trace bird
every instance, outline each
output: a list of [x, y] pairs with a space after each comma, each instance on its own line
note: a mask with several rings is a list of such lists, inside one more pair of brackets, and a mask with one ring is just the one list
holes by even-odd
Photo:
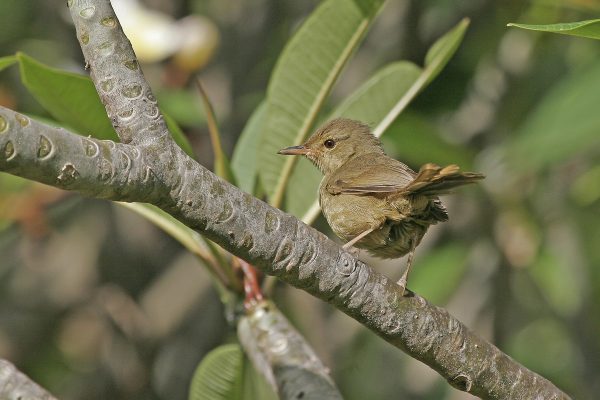
[[484, 178], [483, 174], [472, 172], [461, 172], [458, 166], [453, 164], [444, 167], [431, 163], [424, 164], [417, 173], [403, 163], [386, 154], [379, 139], [373, 135], [369, 126], [359, 121], [346, 118], [337, 118], [325, 123], [314, 132], [304, 144], [281, 149], [277, 154], [286, 155], [302, 155], [309, 159], [324, 175], [318, 189], [319, 203], [323, 214], [334, 233], [346, 243], [343, 247], [346, 251], [354, 248], [365, 249], [373, 256], [386, 259], [399, 258], [408, 254], [406, 267], [398, 282], [404, 295], [415, 251], [430, 225], [448, 221], [448, 213], [438, 196], [449, 192], [456, 187], [475, 182]]

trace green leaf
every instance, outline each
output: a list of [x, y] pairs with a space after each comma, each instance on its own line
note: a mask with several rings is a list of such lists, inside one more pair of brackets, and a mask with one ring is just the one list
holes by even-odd
[[3, 196], [9, 193], [15, 192], [19, 192], [30, 187], [33, 183], [32, 181], [24, 178], [13, 175], [2, 173], [4, 174], [0, 174], [0, 193]]
[[244, 393], [243, 398], [245, 400], [279, 400], [280, 398], [274, 391], [272, 387], [261, 373], [257, 371], [251, 361], [246, 357], [244, 357], [244, 365], [243, 388]]
[[428, 51], [425, 58], [425, 66], [421, 74], [412, 85], [383, 119], [375, 128], [373, 132], [379, 138], [398, 116], [416, 96], [419, 93], [441, 72], [458, 48], [470, 23], [469, 19], [465, 18], [458, 23], [457, 26], [436, 41]]
[[600, 19], [593, 19], [595, 20], [590, 20], [568, 23], [562, 23], [543, 25], [537, 25], [513, 23], [509, 23], [507, 26], [530, 30], [539, 31], [562, 34], [596, 39], [600, 39]]
[[470, 23], [469, 18], [464, 18], [452, 29], [434, 43], [428, 51], [425, 58], [425, 65], [426, 69], [431, 67], [431, 71], [427, 77], [429, 82], [435, 78], [455, 53], [459, 46]]
[[202, 110], [202, 106], [196, 94], [187, 89], [167, 89], [163, 88], [156, 91], [156, 96], [162, 110], [167, 113], [180, 125], [186, 127], [190, 126], [199, 127], [206, 123], [206, 117]]
[[278, 206], [281, 202], [286, 184], [296, 161], [295, 157], [283, 157], [276, 154], [283, 147], [300, 144], [308, 135], [328, 94], [344, 66], [366, 33], [375, 15], [382, 5], [383, 0], [326, 0], [313, 12], [286, 46], [278, 61], [270, 81], [267, 94], [267, 108], [261, 145], [259, 162], [261, 183], [269, 195], [272, 204]]
[[467, 267], [468, 250], [465, 246], [454, 243], [434, 250], [417, 261], [411, 271], [408, 286], [411, 290], [415, 291], [435, 304], [444, 304], [456, 290]]
[[237, 344], [227, 344], [219, 347], [208, 353], [197, 368], [191, 382], [189, 396], [189, 400], [242, 400], [242, 379], [244, 371], [243, 364], [244, 359], [241, 347]]
[[285, 201], [283, 207], [284, 210], [302, 219], [304, 223], [311, 224], [314, 220], [319, 215], [320, 209], [318, 202], [318, 187], [323, 177], [320, 171], [307, 158], [303, 157], [299, 159], [291, 176], [286, 192]]
[[79, 75], [51, 68], [22, 53], [18, 53], [17, 57], [20, 63], [21, 78], [23, 83], [40, 104], [56, 119], [60, 121], [76, 132], [82, 135], [92, 135], [97, 138], [102, 139], [119, 140], [107, 116], [104, 108], [98, 97], [95, 87], [89, 78]]
[[0, 71], [4, 70], [5, 68], [9, 67], [14, 64], [18, 61], [16, 57], [17, 56], [7, 56], [3, 57], [0, 57]]
[[201, 235], [173, 217], [157, 207], [146, 203], [136, 203], [116, 202], [116, 203], [137, 213], [144, 217], [162, 229], [178, 241], [193, 254], [208, 262], [212, 257], [205, 240]]
[[253, 194], [256, 183], [257, 173], [257, 157], [262, 126], [264, 120], [266, 108], [266, 102], [261, 102], [247, 122], [237, 142], [233, 153], [231, 165], [232, 169], [237, 181], [237, 185], [243, 190], [249, 193]]
[[213, 151], [214, 161], [214, 170], [215, 174], [231, 183], [235, 185], [235, 177], [231, 168], [230, 162], [222, 147], [221, 140], [221, 134], [219, 130], [215, 113], [211, 102], [199, 79], [196, 81], [198, 90], [200, 94], [204, 108], [210, 138]]
[[343, 117], [355, 119], [362, 121], [375, 128], [388, 113], [390, 110], [410, 88], [422, 73], [422, 69], [411, 62], [405, 61], [399, 61], [390, 64], [378, 71], [357, 90], [343, 102], [334, 110], [330, 118]]
[[191, 157], [194, 158], [194, 153], [192, 147], [187, 138], [183, 132], [173, 118], [169, 115], [163, 112], [163, 116], [173, 139], [181, 148], [181, 149]]
[[559, 81], [541, 100], [540, 104], [530, 113], [521, 127], [517, 130], [517, 134], [508, 147], [509, 155], [512, 162], [520, 168], [536, 169], [548, 167], [554, 164], [565, 160], [581, 152], [592, 151], [600, 145], [600, 114], [597, 109], [600, 102], [600, 63], [597, 63], [584, 71], [580, 71]]
[[144, 203], [136, 203], [116, 202], [116, 203], [137, 213], [157, 226], [178, 241], [189, 251], [199, 259], [213, 277], [217, 289], [224, 303], [229, 299], [229, 295], [223, 284], [225, 281], [234, 282], [235, 280], [234, 274], [229, 264], [223, 261], [221, 255], [219, 248], [211, 242], [205, 239], [197, 232], [188, 227], [164, 211], [155, 206]]

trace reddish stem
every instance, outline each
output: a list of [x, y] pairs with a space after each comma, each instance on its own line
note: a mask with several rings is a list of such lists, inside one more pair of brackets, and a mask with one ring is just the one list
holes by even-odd
[[238, 258], [239, 265], [243, 274], [243, 283], [245, 295], [244, 304], [245, 309], [248, 310], [253, 308], [259, 303], [263, 301], [264, 297], [262, 291], [258, 282], [259, 280], [258, 276], [259, 272], [250, 264], [243, 260]]

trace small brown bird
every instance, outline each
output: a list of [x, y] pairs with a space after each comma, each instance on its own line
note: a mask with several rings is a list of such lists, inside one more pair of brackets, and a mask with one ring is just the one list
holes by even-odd
[[324, 175], [319, 188], [319, 200], [323, 213], [334, 232], [346, 242], [344, 248], [356, 247], [368, 250], [372, 255], [383, 258], [398, 258], [408, 254], [407, 268], [398, 282], [404, 291], [415, 250], [430, 225], [448, 220], [448, 214], [438, 195], [447, 193], [455, 187], [485, 178], [482, 174], [470, 172], [460, 172], [457, 165], [443, 167], [430, 163], [423, 165], [417, 174], [401, 162], [386, 155], [378, 138], [373, 135], [367, 125], [355, 120], [340, 118], [328, 122], [318, 129], [303, 145], [290, 147], [280, 150], [278, 154], [291, 155], [304, 155], [316, 165]]

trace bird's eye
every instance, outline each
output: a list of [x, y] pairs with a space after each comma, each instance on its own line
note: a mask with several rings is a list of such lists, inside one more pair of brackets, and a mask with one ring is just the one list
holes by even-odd
[[332, 149], [335, 145], [336, 144], [334, 140], [332, 139], [328, 139], [324, 141], [324, 146], [329, 149]]

